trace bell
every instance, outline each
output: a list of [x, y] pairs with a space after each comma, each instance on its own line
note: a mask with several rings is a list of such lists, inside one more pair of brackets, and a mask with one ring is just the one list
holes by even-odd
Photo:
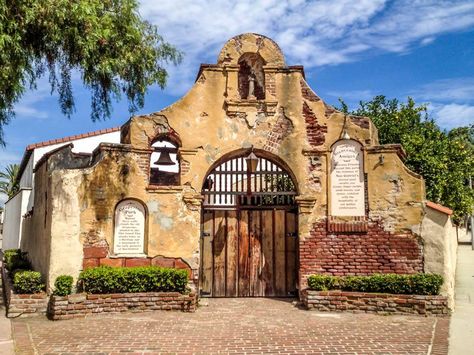
[[175, 162], [171, 159], [170, 154], [168, 151], [161, 151], [158, 160], [153, 164], [158, 165], [175, 165]]

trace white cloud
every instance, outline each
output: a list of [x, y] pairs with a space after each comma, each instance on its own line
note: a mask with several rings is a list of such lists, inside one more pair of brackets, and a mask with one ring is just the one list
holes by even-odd
[[315, 1], [293, 0], [241, 0], [237, 2], [222, 0], [164, 0], [158, 3], [152, 0], [141, 0], [141, 14], [145, 18], [159, 26], [159, 30], [165, 39], [185, 52], [185, 59], [183, 64], [176, 68], [170, 68], [171, 80], [168, 87], [173, 94], [182, 94], [193, 82], [200, 62], [215, 62], [220, 49], [226, 40], [236, 35], [246, 32], [256, 32], [273, 38], [282, 48], [289, 64], [302, 64], [309, 68], [316, 66], [333, 65], [357, 60], [362, 56], [385, 52], [405, 53], [414, 47], [431, 43], [441, 34], [468, 29], [474, 25], [474, 4], [471, 0], [455, 1], [417, 0], [402, 0], [391, 2], [384, 0], [329, 0]]
[[358, 103], [360, 101], [365, 101], [370, 100], [376, 96], [377, 95], [370, 90], [354, 90], [352, 91], [331, 91], [326, 94], [328, 95], [336, 98], [340, 98], [348, 102]]
[[438, 125], [448, 130], [456, 127], [465, 126], [472, 124], [474, 124], [474, 106], [465, 104], [457, 104], [455, 103], [445, 104], [434, 103], [429, 106]]
[[11, 152], [4, 150], [8, 148], [1, 147], [3, 148], [0, 148], [0, 170], [2, 170], [9, 164], [14, 163], [18, 164], [20, 163], [21, 155]]
[[467, 102], [474, 102], [474, 77], [469, 77], [465, 78], [455, 78], [438, 80], [428, 84], [424, 85], [415, 91], [413, 92], [413, 96], [418, 97], [424, 100], [443, 101], [453, 101], [458, 103]]
[[39, 104], [43, 102], [47, 98], [51, 97], [50, 91], [50, 87], [46, 78], [42, 78], [37, 81], [37, 88], [34, 90], [28, 90], [18, 103], [15, 104], [14, 109], [17, 118], [22, 119], [44, 119], [48, 117], [48, 112], [39, 108]]

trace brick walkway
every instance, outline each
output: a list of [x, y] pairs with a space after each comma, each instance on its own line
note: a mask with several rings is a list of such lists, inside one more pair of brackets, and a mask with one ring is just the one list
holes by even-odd
[[343, 314], [310, 312], [293, 307], [289, 301], [270, 299], [210, 299], [208, 307], [202, 307], [194, 314], [175, 312], [133, 313], [92, 317], [54, 322], [41, 318], [17, 319], [12, 322], [17, 354], [62, 354], [89, 353], [108, 354], [130, 352], [137, 354], [162, 353], [266, 353], [299, 354], [307, 353], [320, 354], [446, 354], [449, 319], [411, 316], [383, 316], [363, 314]]

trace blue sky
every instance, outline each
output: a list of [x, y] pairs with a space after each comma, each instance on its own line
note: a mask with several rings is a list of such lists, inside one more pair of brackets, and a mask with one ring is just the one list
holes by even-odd
[[[308, 83], [326, 102], [337, 105], [339, 96], [353, 107], [361, 100], [368, 100], [378, 94], [403, 100], [410, 95], [419, 103], [428, 103], [431, 114], [442, 128], [448, 129], [474, 122], [474, 1], [428, 1], [341, 0], [321, 1], [287, 0], [241, 0], [236, 3], [224, 0], [165, 0], [158, 2], [151, 0], [142, 0], [140, 10], [143, 17], [159, 26], [161, 34], [185, 53], [185, 59], [179, 67], [169, 67], [170, 79], [166, 90], [150, 87], [145, 106], [139, 113], [147, 113], [157, 111], [175, 101], [192, 86], [200, 63], [214, 63], [223, 44], [231, 37], [244, 32], [254, 32], [269, 36], [281, 46], [289, 65], [304, 64]], [[16, 117], [5, 129], [7, 148], [0, 148], [0, 168], [11, 162], [19, 162], [26, 146], [31, 143], [120, 125], [129, 118], [126, 102], [116, 103], [111, 120], [93, 123], [90, 119], [90, 93], [81, 86], [79, 73], [74, 82], [77, 108], [71, 119], [64, 118], [59, 111], [56, 97], [50, 95], [46, 79], [40, 81], [36, 91], [28, 92], [16, 106]]]

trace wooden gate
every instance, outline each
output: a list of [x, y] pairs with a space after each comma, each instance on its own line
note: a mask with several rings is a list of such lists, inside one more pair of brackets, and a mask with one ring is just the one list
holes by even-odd
[[296, 208], [294, 204], [295, 186], [290, 176], [278, 164], [259, 156], [256, 171], [248, 171], [244, 156], [225, 161], [210, 173], [203, 189], [204, 201], [202, 219], [200, 296], [223, 297], [242, 297], [257, 296], [281, 297], [295, 295], [297, 290], [298, 241]]

